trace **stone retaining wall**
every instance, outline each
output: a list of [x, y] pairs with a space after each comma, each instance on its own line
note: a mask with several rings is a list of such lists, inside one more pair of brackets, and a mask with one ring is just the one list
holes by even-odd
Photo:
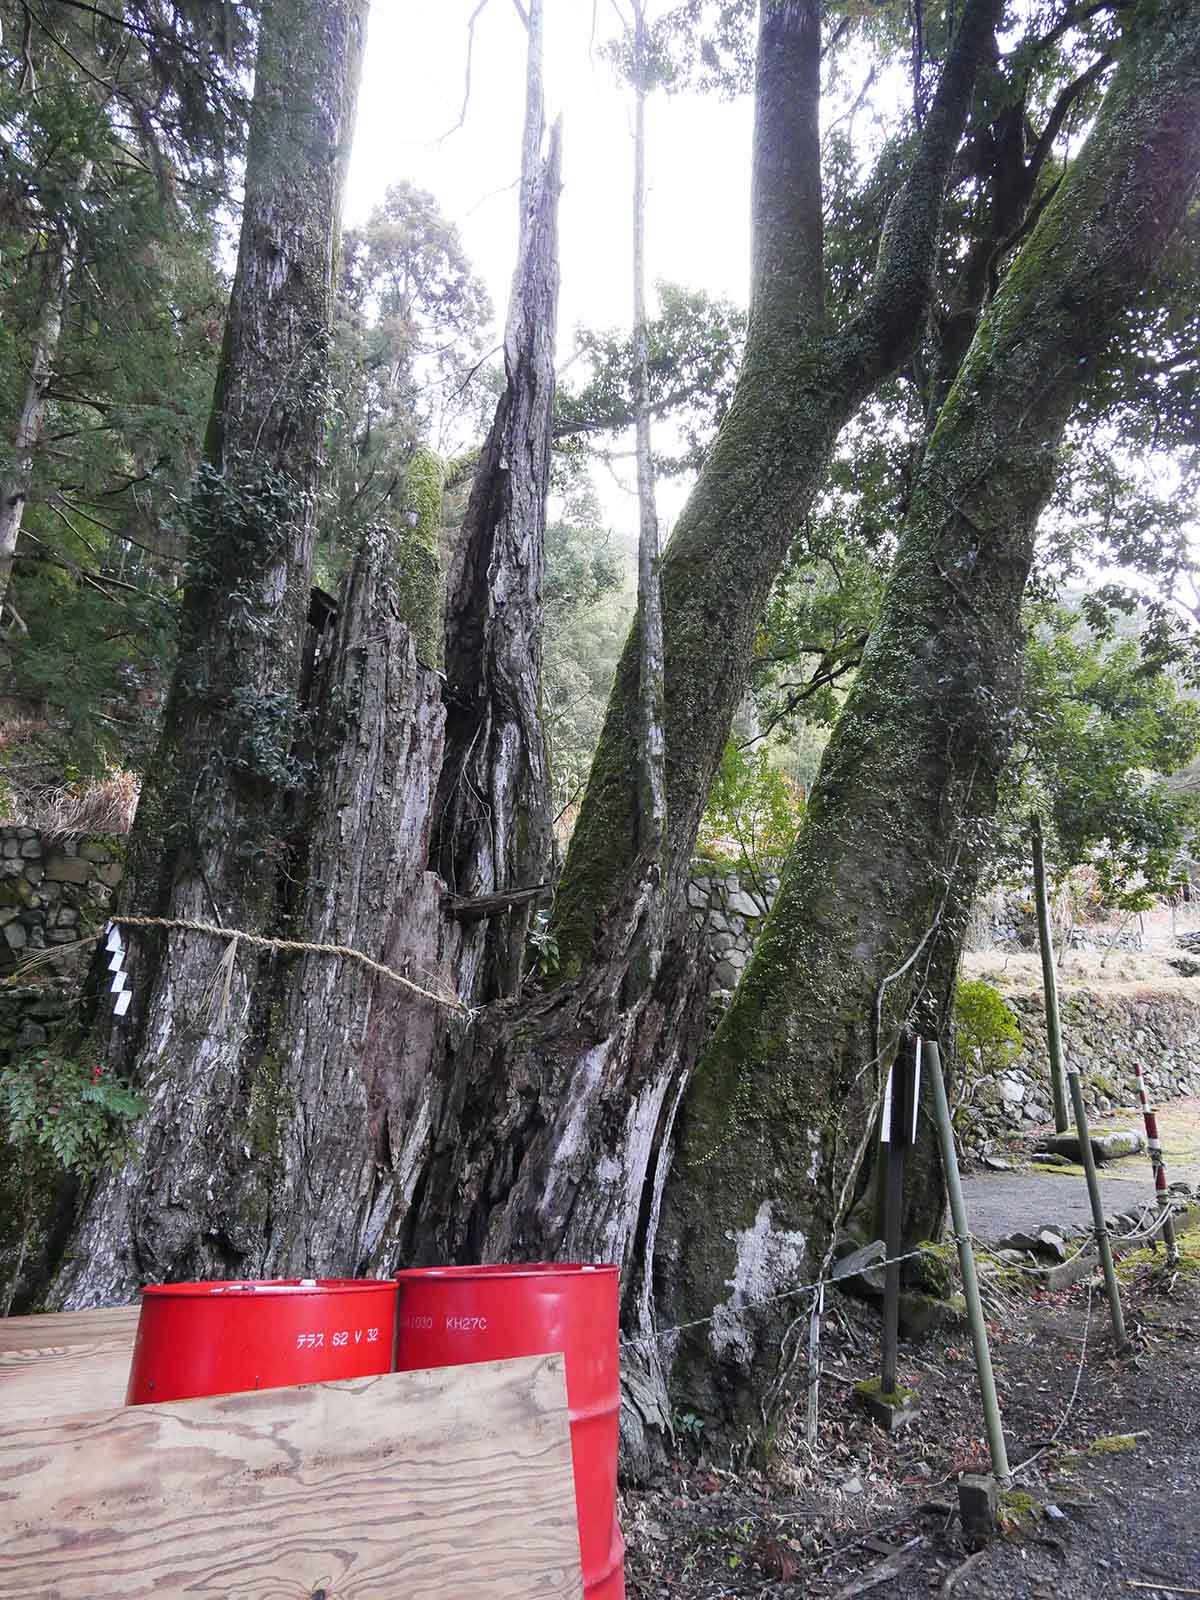
[[[115, 890], [123, 875], [123, 839], [98, 835], [48, 837], [28, 827], [4, 826], [0, 828], [0, 979], [9, 978], [24, 959], [34, 952], [72, 944], [105, 922]], [[45, 1043], [64, 1023], [91, 953], [89, 947], [79, 953], [64, 951], [62, 958], [42, 968], [30, 984], [0, 988], [0, 1057]]]
[[0, 826], [0, 977], [13, 970], [29, 952], [72, 942], [105, 919], [114, 891], [124, 874], [120, 844], [115, 839], [94, 835], [46, 838], [30, 827]]
[[[1182, 990], [1064, 987], [1058, 996], [1066, 1067], [1079, 1071], [1089, 1109], [1100, 1115], [1138, 1107], [1134, 1065], [1140, 1061], [1152, 1099], [1158, 1102], [1186, 1095], [1200, 1095], [1200, 980], [1195, 997]], [[971, 1085], [964, 1137], [969, 1147], [982, 1148], [988, 1140], [1024, 1126], [1052, 1121], [1048, 1075], [1048, 1053], [1043, 1001], [1040, 990], [996, 988], [1016, 1017], [1024, 1042], [1002, 1073]]]
[[[1059, 996], [1067, 1066], [1079, 1069], [1090, 1109], [1099, 1114], [1138, 1105], [1132, 1065], [1140, 1058], [1154, 1099], [1200, 1094], [1200, 981], [1197, 977], [1195, 997], [1183, 990], [1064, 987]], [[973, 1084], [961, 1115], [967, 1147], [982, 1149], [1004, 1133], [1051, 1120], [1045, 1019], [1040, 989], [1011, 989], [997, 982], [998, 991], [1015, 1014], [1025, 1043], [1002, 1074]], [[713, 963], [713, 1001], [718, 1010], [725, 1006], [749, 959], [779, 879], [753, 880], [749, 875], [697, 861], [688, 888], [688, 902], [704, 948]]]

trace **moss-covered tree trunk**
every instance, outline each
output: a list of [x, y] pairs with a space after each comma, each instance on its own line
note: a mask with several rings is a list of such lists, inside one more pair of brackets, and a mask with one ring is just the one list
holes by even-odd
[[[853, 691], [832, 737], [778, 896], [751, 963], [692, 1085], [667, 1198], [663, 1260], [670, 1320], [713, 1319], [684, 1337], [677, 1376], [681, 1392], [730, 1435], [760, 1430], [765, 1410], [786, 1397], [797, 1344], [786, 1333], [807, 1300], [752, 1306], [811, 1276], [853, 1194], [853, 1174], [877, 1106], [882, 1076], [906, 1019], [935, 1034], [944, 1022], [961, 935], [987, 847], [999, 776], [1011, 741], [1017, 708], [1022, 641], [1020, 609], [1040, 513], [1054, 481], [1058, 440], [1119, 311], [1134, 302], [1194, 190], [1200, 158], [1200, 7], [1169, 0], [1130, 17], [1127, 45], [1092, 134], [983, 316], [929, 441], [877, 626]], [[927, 1229], [941, 1197], [932, 1183], [924, 1218]]]
[[[367, 8], [364, 0], [267, 0], [262, 13], [238, 263], [207, 443], [207, 464], [192, 501], [190, 560], [179, 657], [159, 752], [138, 812], [132, 843], [135, 912], [209, 922], [254, 933], [269, 929], [295, 848], [287, 832], [307, 776], [296, 754], [303, 736], [299, 698], [326, 407], [333, 270], [344, 170], [351, 139]], [[258, 1089], [255, 1062], [263, 1029], [261, 959], [244, 948], [233, 967], [224, 1022], [216, 1027], [211, 984], [222, 946], [208, 936], [179, 930], [127, 938], [134, 1002], [125, 1020], [111, 1025], [110, 1057], [133, 1077], [151, 1105], [138, 1130], [137, 1159], [93, 1192], [56, 1291], [66, 1304], [88, 1304], [130, 1293], [142, 1280], [225, 1272], [240, 1258], [243, 1240], [220, 1196], [238, 1191]]]

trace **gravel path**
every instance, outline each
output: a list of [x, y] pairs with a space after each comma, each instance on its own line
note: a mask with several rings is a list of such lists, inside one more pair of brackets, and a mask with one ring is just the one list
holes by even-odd
[[[963, 1178], [963, 1188], [973, 1234], [991, 1244], [1017, 1230], [1090, 1225], [1090, 1207], [1082, 1170], [1052, 1171], [1022, 1164], [1010, 1172], [985, 1171]], [[1200, 1184], [1200, 1100], [1191, 1099], [1171, 1102], [1159, 1111], [1158, 1118], [1169, 1180]], [[1100, 1168], [1101, 1192], [1108, 1213], [1127, 1211], [1153, 1199], [1151, 1169], [1145, 1152]], [[1140, 1114], [1126, 1112], [1097, 1124], [1097, 1132], [1122, 1128], [1142, 1128]]]

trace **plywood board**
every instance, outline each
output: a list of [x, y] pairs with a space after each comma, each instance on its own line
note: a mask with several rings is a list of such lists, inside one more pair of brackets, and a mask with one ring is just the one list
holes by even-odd
[[24, 1349], [0, 1349], [0, 1432], [26, 1422], [50, 1419], [93, 1409], [116, 1407], [124, 1403], [135, 1339], [132, 1332], [124, 1337], [97, 1342]]
[[140, 1308], [133, 1306], [0, 1319], [0, 1430], [25, 1422], [120, 1405], [124, 1401]]
[[136, 1332], [141, 1304], [120, 1307], [12, 1317], [0, 1320], [0, 1354], [13, 1350], [30, 1350], [47, 1347], [62, 1348], [83, 1344], [98, 1344], [127, 1336], [131, 1346]]
[[506, 1600], [581, 1600], [582, 1591], [562, 1356], [546, 1356], [151, 1406], [106, 1409], [48, 1422], [30, 1422], [0, 1433], [0, 1600], [180, 1600], [206, 1594], [239, 1600]]

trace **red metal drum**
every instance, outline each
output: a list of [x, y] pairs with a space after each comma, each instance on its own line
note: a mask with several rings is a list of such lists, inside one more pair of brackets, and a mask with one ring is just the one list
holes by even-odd
[[145, 1287], [125, 1403], [143, 1404], [387, 1373], [392, 1369], [397, 1288], [390, 1280], [319, 1279], [231, 1282], [194, 1282]]
[[584, 1587], [588, 1600], [624, 1600], [623, 1542], [615, 1513], [619, 1406], [618, 1312], [619, 1272], [615, 1266], [544, 1263], [405, 1270], [399, 1273], [397, 1370], [415, 1370], [558, 1352], [564, 1353]]

